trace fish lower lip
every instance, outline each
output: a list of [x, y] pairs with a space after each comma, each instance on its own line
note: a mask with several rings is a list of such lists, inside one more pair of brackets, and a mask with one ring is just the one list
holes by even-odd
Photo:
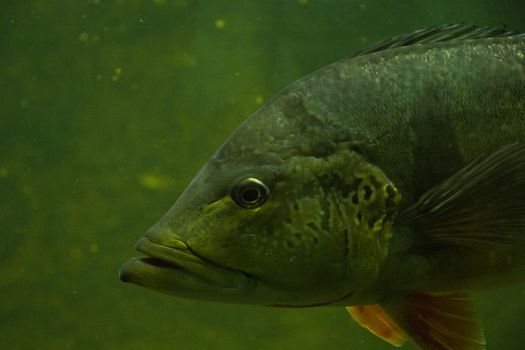
[[121, 281], [132, 283], [182, 297], [194, 299], [217, 300], [228, 300], [237, 296], [250, 294], [257, 282], [241, 271], [225, 268], [203, 259], [194, 253], [190, 247], [179, 249], [153, 242], [147, 237], [143, 237], [136, 243], [136, 249], [147, 256], [133, 258], [127, 261], [122, 267], [119, 274]]
[[133, 272], [134, 266], [138, 266], [142, 265], [147, 266], [154, 268], [168, 269], [175, 270], [180, 269], [180, 266], [172, 262], [159, 258], [152, 256], [147, 253], [148, 249], [146, 247], [148, 246], [148, 242], [143, 242], [144, 238], [141, 238], [137, 244], [137, 249], [147, 255], [149, 256], [144, 257], [136, 257], [129, 260], [119, 271], [119, 278], [122, 282], [126, 282], [139, 283], [134, 276], [136, 274]]

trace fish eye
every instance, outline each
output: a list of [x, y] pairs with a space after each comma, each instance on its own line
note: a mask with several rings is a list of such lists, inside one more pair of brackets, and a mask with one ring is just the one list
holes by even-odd
[[269, 189], [264, 183], [257, 179], [252, 177], [250, 177], [242, 180], [237, 183], [234, 187], [231, 194], [233, 199], [237, 204], [243, 208], [250, 209], [254, 209], [259, 207], [263, 205], [266, 201], [268, 197], [269, 193]]

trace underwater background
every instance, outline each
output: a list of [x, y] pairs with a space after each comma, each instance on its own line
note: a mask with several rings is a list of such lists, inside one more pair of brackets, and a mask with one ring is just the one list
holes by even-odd
[[[289, 83], [318, 68], [348, 56], [374, 42], [423, 27], [450, 23], [505, 24], [516, 30], [525, 30], [525, 0], [360, 0], [82, 0], [3, 0], [0, 5], [0, 292], [0, 349], [251, 349], [255, 350], [314, 349], [394, 349], [356, 324], [342, 308], [279, 309], [256, 306], [227, 305], [178, 299], [118, 281], [118, 269], [127, 258], [139, 254], [132, 249], [137, 239], [166, 212], [196, 172], [226, 138], [251, 113]], [[489, 349], [519, 350], [525, 347], [525, 284], [476, 294]]]

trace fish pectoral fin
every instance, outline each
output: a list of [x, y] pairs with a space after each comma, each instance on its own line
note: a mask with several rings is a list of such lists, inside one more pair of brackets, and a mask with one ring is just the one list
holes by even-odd
[[384, 311], [380, 305], [375, 304], [373, 305], [365, 305], [353, 307], [347, 307], [347, 310], [354, 320], [363, 327], [369, 330], [373, 334], [393, 345], [397, 347], [401, 346], [407, 339], [407, 335], [388, 314]]
[[421, 349], [444, 350], [484, 350], [486, 342], [470, 297], [466, 293], [455, 292], [457, 293], [433, 294], [415, 293], [382, 305], [415, 342]]
[[455, 174], [423, 195], [416, 204], [404, 211], [398, 216], [397, 221], [401, 226], [410, 227], [419, 237], [414, 243], [417, 247], [429, 249], [444, 247], [461, 247], [484, 252], [495, 251], [506, 251], [525, 247], [525, 144], [514, 143], [503, 147], [488, 155], [473, 161]]

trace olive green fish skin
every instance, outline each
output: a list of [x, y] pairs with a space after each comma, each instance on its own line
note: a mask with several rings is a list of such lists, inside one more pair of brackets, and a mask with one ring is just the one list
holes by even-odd
[[[525, 140], [525, 39], [521, 37], [505, 37], [415, 45], [397, 48], [344, 60], [322, 69], [292, 84], [272, 99], [241, 125], [197, 175], [186, 191], [148, 235], [149, 239], [161, 244], [180, 240], [186, 243], [193, 253], [212, 265], [246, 275], [253, 287], [241, 289], [248, 291], [223, 295], [214, 290], [207, 294], [200, 289], [195, 298], [220, 301], [288, 306], [342, 305], [374, 303], [390, 288], [444, 289], [475, 285], [480, 267], [472, 264], [470, 273], [455, 275], [451, 264], [447, 275], [430, 265], [441, 267], [449, 256], [437, 256], [430, 262], [418, 256], [396, 256], [413, 238], [413, 233], [397, 234], [404, 229], [395, 227], [395, 214], [413, 203], [426, 191], [457, 171], [470, 161], [505, 144]], [[269, 200], [257, 209], [242, 209], [229, 195], [237, 181], [254, 176], [270, 188]], [[182, 297], [191, 297], [191, 288], [154, 286]], [[472, 281], [459, 282], [465, 276], [472, 276]]]
[[525, 39], [521, 37], [509, 37], [409, 46], [344, 60], [322, 69], [291, 85], [244, 125], [245, 132], [238, 131], [219, 153], [222, 158], [249, 157], [257, 153], [286, 157], [286, 151], [314, 155], [323, 143], [349, 140], [361, 144], [368, 159], [383, 170], [401, 191], [405, 202], [412, 202], [425, 191], [456, 171], [467, 162], [504, 144], [525, 140]]

